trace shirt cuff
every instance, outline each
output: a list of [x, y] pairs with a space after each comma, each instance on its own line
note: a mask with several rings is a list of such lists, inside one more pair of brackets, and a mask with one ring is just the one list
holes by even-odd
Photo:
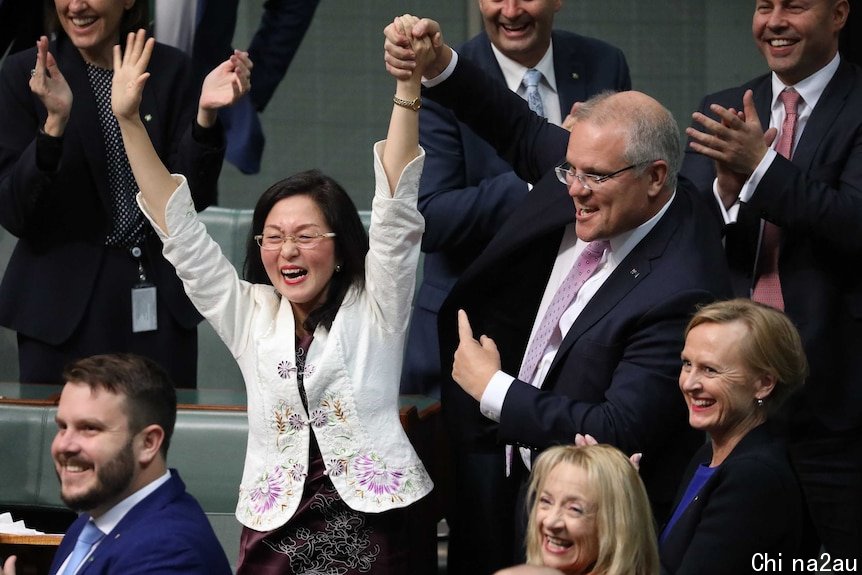
[[738, 198], [730, 208], [725, 208], [724, 203], [719, 192], [717, 178], [713, 182], [713, 193], [721, 215], [725, 225], [736, 222], [738, 216], [740, 199]]
[[448, 66], [436, 77], [429, 79], [422, 77], [422, 85], [427, 88], [431, 88], [441, 83], [450, 77], [454, 70], [457, 64], [458, 58], [457, 52], [453, 48], [452, 53], [452, 57]]
[[761, 180], [777, 156], [777, 152], [773, 149], [768, 149], [766, 153], [758, 165], [745, 183], [739, 195], [739, 201], [744, 203], [749, 201], [758, 187]]
[[507, 393], [515, 378], [501, 371], [497, 371], [492, 377], [482, 396], [480, 403], [480, 411], [482, 415], [496, 422], [499, 422], [503, 404]]

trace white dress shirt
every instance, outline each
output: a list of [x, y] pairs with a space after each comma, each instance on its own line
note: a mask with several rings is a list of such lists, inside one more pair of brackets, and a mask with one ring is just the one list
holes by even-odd
[[[772, 76], [772, 93], [770, 126], [780, 129], [786, 116], [784, 106], [779, 97], [780, 93], [786, 89], [791, 87], [801, 95], [797, 110], [797, 122], [794, 136], [793, 149], [796, 147], [811, 115], [826, 87], [836, 72], [840, 62], [840, 57], [837, 53], [830, 63], [807, 78], [792, 86], [785, 85], [773, 71]], [[739, 203], [749, 201], [764, 175], [771, 165], [777, 154], [774, 148], [780, 137], [776, 137], [771, 148], [767, 152], [741, 189], [738, 200], [730, 209], [725, 209], [718, 192], [717, 179], [713, 182], [713, 190], [725, 222], [732, 223], [738, 219]]]

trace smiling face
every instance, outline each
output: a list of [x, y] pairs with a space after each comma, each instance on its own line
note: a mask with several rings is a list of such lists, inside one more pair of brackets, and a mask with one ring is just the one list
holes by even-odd
[[70, 382], [64, 386], [56, 414], [57, 432], [52, 444], [51, 451], [61, 488], [61, 499], [73, 510], [86, 511], [97, 517], [135, 491], [136, 455], [134, 441], [129, 429], [124, 397], [101, 389], [91, 389], [87, 384]]
[[593, 490], [589, 487], [587, 474], [582, 468], [566, 462], [561, 462], [553, 468], [537, 491], [535, 509], [535, 527], [539, 530], [541, 559], [544, 566], [556, 568], [569, 575], [584, 573], [595, 563], [598, 555], [598, 539], [596, 523], [596, 503], [594, 499]]
[[131, 8], [136, 0], [55, 0], [55, 6], [59, 21], [64, 31], [87, 62], [106, 68], [112, 68], [112, 50], [114, 45], [118, 43], [120, 26], [124, 11]]
[[838, 36], [847, 19], [849, 8], [846, 0], [757, 0], [752, 23], [752, 34], [769, 67], [786, 85], [793, 85], [815, 73], [831, 61], [838, 49]]
[[544, 55], [550, 44], [554, 15], [561, 8], [561, 0], [479, 0], [479, 6], [484, 22], [486, 32], [493, 44], [508, 57], [527, 67], [531, 67], [538, 63]]
[[[574, 200], [577, 237], [584, 241], [606, 240], [619, 234], [633, 229], [650, 219], [661, 208], [654, 199], [661, 189], [651, 181], [650, 171], [643, 172], [638, 169], [630, 169], [597, 185], [591, 185], [592, 190], [585, 189], [576, 178], [569, 188], [569, 194]], [[624, 158], [625, 144], [628, 134], [621, 126], [597, 125], [587, 119], [574, 123], [567, 150], [567, 159], [576, 173], [600, 175], [609, 174], [627, 166], [629, 162]]]
[[689, 423], [694, 428], [708, 433], [716, 445], [733, 446], [749, 431], [765, 420], [765, 413], [756, 403], [756, 399], [765, 399], [771, 392], [773, 385], [768, 378], [757, 376], [746, 365], [741, 356], [741, 349], [747, 344], [748, 328], [741, 320], [727, 323], [702, 323], [689, 330], [682, 355], [682, 367], [679, 379], [679, 385], [689, 409]]
[[[332, 239], [324, 238], [314, 247], [300, 249], [290, 240], [284, 242], [282, 249], [274, 251], [261, 249], [260, 253], [264, 268], [272, 284], [282, 296], [288, 299], [292, 304], [298, 325], [302, 324], [309, 313], [326, 301], [329, 284], [336, 266], [335, 245]], [[291, 235], [324, 233], [332, 231], [325, 220], [322, 211], [308, 195], [294, 195], [279, 200], [271, 209], [265, 220], [263, 234]]]

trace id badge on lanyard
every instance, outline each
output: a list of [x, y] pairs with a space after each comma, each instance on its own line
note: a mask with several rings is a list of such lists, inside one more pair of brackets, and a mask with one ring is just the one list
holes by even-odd
[[139, 280], [133, 287], [131, 291], [132, 303], [132, 333], [139, 333], [157, 330], [157, 287], [147, 280], [145, 270], [141, 259], [142, 251], [140, 247], [136, 246], [131, 249], [131, 254], [138, 260], [138, 268]]

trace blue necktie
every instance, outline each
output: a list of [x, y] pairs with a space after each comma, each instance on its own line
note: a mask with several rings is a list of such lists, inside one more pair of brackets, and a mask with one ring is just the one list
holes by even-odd
[[538, 70], [530, 68], [525, 73], [522, 82], [526, 88], [526, 99], [531, 110], [540, 116], [545, 117], [543, 103], [538, 88], [538, 86], [542, 78], [542, 73]]
[[64, 571], [64, 575], [72, 575], [76, 573], [83, 561], [87, 556], [94, 545], [104, 537], [104, 533], [98, 529], [92, 520], [88, 520], [80, 534]]

